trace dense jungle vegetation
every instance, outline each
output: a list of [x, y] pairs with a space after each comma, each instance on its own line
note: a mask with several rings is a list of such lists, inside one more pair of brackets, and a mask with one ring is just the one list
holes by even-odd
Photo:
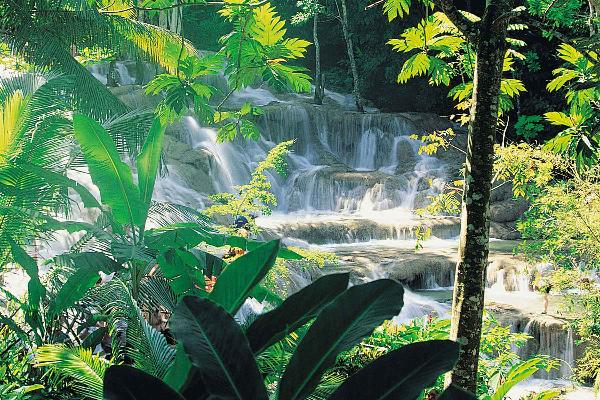
[[[569, 379], [598, 392], [600, 388], [600, 7], [598, 0], [356, 0], [2, 0], [0, 12], [0, 400], [267, 399], [550, 399], [565, 396], [563, 388], [541, 389], [517, 398], [512, 390], [545, 372], [558, 370], [565, 362], [547, 354], [524, 354], [531, 331], [517, 330], [484, 308], [490, 248], [491, 202], [494, 191], [508, 189], [510, 198], [526, 206], [512, 229], [519, 235], [513, 253], [528, 262], [531, 290], [557, 299], [562, 323], [579, 350]], [[424, 224], [413, 229], [416, 253], [435, 235], [427, 220], [461, 217], [450, 315], [426, 315], [401, 324], [393, 318], [412, 305], [406, 285], [392, 278], [357, 281], [333, 252], [287, 240], [267, 230], [256, 221], [273, 213], [281, 200], [274, 183], [293, 175], [297, 148], [304, 144], [290, 132], [292, 139], [275, 143], [263, 138], [260, 121], [271, 104], [230, 103], [235, 96], [259, 89], [291, 103], [303, 101], [326, 109], [337, 92], [352, 93], [348, 115], [409, 112], [432, 113], [448, 119], [449, 128], [411, 134], [419, 154], [438, 158], [455, 151], [461, 164], [423, 205], [409, 211]], [[190, 118], [215, 132], [215, 147], [266, 141], [270, 149], [253, 167], [247, 182], [207, 195], [197, 207], [156, 198], [158, 182], [172, 175], [165, 150], [174, 143], [169, 131]], [[135, 67], [135, 82], [124, 84], [119, 69], [125, 60]], [[290, 275], [300, 271], [310, 278], [296, 291]], [[147, 103], [123, 100], [138, 89]]]

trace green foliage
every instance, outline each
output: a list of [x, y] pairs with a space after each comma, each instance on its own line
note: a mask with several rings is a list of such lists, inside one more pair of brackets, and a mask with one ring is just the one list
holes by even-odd
[[517, 121], [514, 126], [517, 135], [528, 141], [535, 139], [538, 135], [545, 130], [545, 129], [542, 123], [542, 117], [538, 115], [520, 115]]
[[35, 382], [39, 382], [39, 377], [36, 377], [33, 373], [29, 358], [22, 346], [21, 339], [6, 325], [0, 327], [0, 398], [10, 400], [26, 400], [33, 399], [40, 391], [44, 390], [44, 385]]
[[123, 225], [140, 226], [143, 222], [143, 208], [137, 188], [134, 183], [130, 168], [122, 162], [113, 141], [100, 124], [89, 118], [82, 115], [75, 115], [73, 121], [74, 131], [89, 168], [93, 182], [99, 187], [101, 194], [101, 201], [109, 207], [116, 222]]
[[70, 348], [63, 345], [46, 345], [37, 349], [36, 354], [36, 362], [38, 367], [48, 367], [53, 371], [71, 381], [73, 388], [86, 397], [96, 399], [101, 398], [102, 394], [102, 380], [105, 372], [111, 364], [108, 360], [93, 354], [91, 349], [86, 349], [78, 347]]
[[[410, 9], [412, 1], [410, 0], [386, 0], [384, 4], [383, 9], [384, 13], [387, 14], [389, 23], [398, 17], [401, 18], [409, 14]], [[425, 6], [433, 8], [433, 2], [426, 0], [419, 0], [418, 2], [423, 4]]]
[[253, 220], [258, 216], [271, 214], [271, 209], [277, 205], [277, 201], [275, 195], [270, 192], [271, 188], [271, 183], [267, 174], [268, 170], [273, 170], [281, 175], [285, 174], [287, 165], [285, 157], [294, 143], [294, 141], [287, 141], [278, 144], [270, 150], [265, 159], [259, 163], [252, 173], [250, 183], [243, 185], [234, 187], [235, 193], [221, 193], [210, 196], [210, 200], [214, 203], [202, 211], [204, 214], [210, 217], [219, 216], [224, 217], [229, 221], [228, 225], [231, 225], [237, 216], [243, 216], [248, 219], [249, 223], [246, 227], [253, 231], [258, 230]]
[[[164, 96], [158, 106], [157, 111], [163, 122], [172, 122], [178, 119], [191, 109], [203, 123], [218, 125], [218, 137], [220, 141], [231, 140], [239, 134], [247, 138], [258, 139], [258, 130], [250, 118], [260, 113], [259, 109], [247, 103], [239, 110], [224, 111], [222, 107], [231, 94], [235, 91], [261, 81], [278, 90], [291, 90], [297, 92], [310, 92], [310, 78], [304, 69], [288, 64], [288, 61], [303, 57], [310, 42], [301, 39], [285, 37], [286, 30], [285, 23], [269, 3], [254, 6], [245, 0], [241, 2], [225, 2], [219, 13], [234, 29], [219, 40], [223, 47], [215, 54], [197, 54], [188, 50], [183, 41], [165, 49], [177, 59], [176, 68], [168, 73], [157, 75], [146, 87], [146, 92], [155, 95], [160, 94]], [[224, 97], [216, 107], [209, 102], [218, 90], [200, 80], [211, 76], [215, 76], [223, 72], [228, 82], [228, 92], [220, 94]]]
[[563, 155], [576, 162], [577, 168], [581, 170], [597, 163], [600, 150], [600, 127], [599, 118], [600, 110], [598, 104], [600, 97], [600, 83], [596, 69], [598, 64], [597, 52], [589, 51], [584, 54], [570, 45], [564, 43], [559, 46], [558, 55], [565, 63], [565, 67], [558, 68], [553, 71], [554, 79], [548, 83], [547, 88], [550, 92], [561, 90], [565, 92], [566, 101], [569, 108], [563, 112], [552, 111], [545, 114], [546, 121], [563, 129], [554, 138], [546, 143], [547, 148], [555, 152]]
[[6, 2], [0, 8], [0, 36], [3, 42], [7, 44], [11, 53], [40, 69], [47, 69], [63, 75], [72, 77], [73, 85], [70, 92], [74, 97], [78, 110], [96, 118], [117, 115], [127, 112], [128, 108], [87, 71], [74, 56], [77, 51], [87, 49], [95, 50], [101, 49], [120, 54], [132, 54], [142, 58], [152, 60], [168, 70], [174, 71], [178, 58], [170, 58], [165, 50], [171, 44], [180, 42], [179, 38], [171, 32], [139, 21], [136, 12], [132, 11], [133, 1], [78, 1], [42, 0], [32, 3]]
[[[300, 321], [308, 321], [316, 310], [308, 304], [314, 303], [313, 296], [330, 300], [317, 315], [315, 322], [307, 330], [287, 364], [280, 383], [268, 389], [264, 384], [246, 335], [230, 315], [221, 307], [209, 300], [196, 297], [185, 297], [177, 307], [172, 318], [174, 334], [182, 344], [177, 350], [185, 353], [190, 361], [188, 368], [176, 371], [179, 382], [188, 382], [180, 390], [185, 398], [197, 398], [194, 396], [227, 396], [237, 398], [267, 398], [269, 390], [277, 398], [304, 398], [314, 391], [327, 367], [331, 367], [339, 352], [352, 347], [385, 319], [396, 314], [402, 303], [402, 286], [390, 280], [380, 280], [346, 289], [342, 284], [343, 293], [336, 297], [333, 293], [327, 296], [328, 286], [316, 282], [289, 300], [303, 307], [296, 310]], [[433, 341], [410, 345], [389, 353], [386, 357], [378, 360], [341, 385], [337, 392], [328, 392], [327, 398], [341, 398], [342, 393], [368, 377], [369, 385], [363, 385], [359, 398], [375, 398], [388, 399], [390, 393], [403, 394], [403, 398], [416, 398], [425, 387], [453, 366], [458, 354], [458, 345], [448, 341]], [[140, 370], [133, 370], [127, 367], [111, 367], [105, 375], [104, 396], [109, 400], [140, 398], [151, 389], [153, 393], [168, 393], [173, 398], [180, 398], [170, 387]], [[417, 371], [399, 371], [386, 365], [397, 357], [418, 360], [422, 367]], [[282, 312], [264, 314], [261, 325], [277, 326]], [[473, 398], [465, 393], [458, 398]], [[193, 397], [188, 397], [185, 393], [193, 393]], [[429, 353], [433, 357], [422, 357]], [[342, 283], [347, 283], [347, 275]], [[195, 378], [197, 373], [201, 380]]]
[[217, 112], [214, 115], [214, 122], [220, 124], [217, 133], [217, 141], [220, 142], [232, 141], [237, 135], [239, 135], [247, 139], [258, 140], [260, 137], [260, 133], [253, 120], [255, 116], [262, 115], [262, 109], [252, 106], [250, 103], [246, 102], [239, 111]]
[[[445, 14], [438, 12], [429, 15], [429, 5], [434, 4], [430, 2], [426, 2], [427, 16], [421, 20], [417, 26], [405, 29], [399, 39], [392, 39], [387, 42], [397, 52], [412, 54], [405, 62], [398, 76], [397, 83], [406, 83], [409, 79], [419, 76], [428, 76], [430, 85], [439, 85], [450, 86], [454, 78], [460, 78], [460, 82], [450, 89], [448, 96], [457, 102], [456, 107], [459, 111], [465, 111], [470, 109], [473, 86], [474, 68], [477, 56], [472, 44], [468, 41], [452, 23]], [[526, 90], [521, 80], [506, 76], [502, 78], [499, 102], [499, 116], [513, 109], [513, 99]], [[509, 48], [505, 56], [503, 72], [507, 74], [514, 72], [514, 58], [522, 59], [526, 57], [516, 50], [526, 44], [519, 40], [508, 38]], [[402, 1], [390, 0], [385, 3], [384, 10], [391, 20], [408, 12], [410, 1]], [[467, 114], [462, 114], [458, 117], [462, 124], [468, 122]], [[508, 30], [521, 30], [524, 26], [518, 25], [512, 25]], [[476, 16], [468, 15], [472, 20], [478, 20]]]
[[530, 12], [534, 15], [543, 17], [547, 19], [556, 27], [573, 27], [574, 24], [581, 23], [581, 12], [588, 6], [581, 0], [569, 0], [561, 1], [559, 6], [554, 0], [527, 0], [527, 5]]
[[[194, 54], [190, 54], [183, 48], [178, 65], [177, 75], [167, 74], [159, 74], [145, 86], [146, 93], [154, 95], [163, 94], [163, 98], [156, 109], [163, 123], [173, 122], [181, 117], [191, 107], [202, 122], [212, 122], [213, 109], [207, 104], [218, 89], [199, 81], [199, 79], [220, 74], [224, 61], [222, 55], [218, 54], [204, 56], [200, 58]], [[171, 48], [171, 52], [179, 52], [182, 48], [178, 46]]]
[[[478, 378], [478, 394], [480, 399], [503, 399], [506, 391], [522, 380], [541, 369], [549, 370], [558, 366], [558, 360], [552, 360], [542, 356], [534, 357], [523, 362], [514, 351], [514, 347], [522, 347], [531, 337], [525, 334], [511, 332], [509, 326], [501, 326], [491, 314], [486, 314], [484, 318], [480, 351], [481, 355], [480, 360]], [[412, 343], [417, 343], [432, 340], [444, 340], [449, 337], [450, 321], [433, 318], [417, 319], [408, 324], [396, 325], [389, 323], [384, 324], [375, 330], [372, 335], [362, 341], [360, 345], [341, 356], [338, 363], [341, 368], [350, 373], [367, 365], [387, 353]], [[443, 388], [443, 377], [440, 376], [432, 390], [438, 394]]]
[[494, 179], [492, 184], [510, 182], [512, 185], [512, 192], [515, 197], [531, 198], [545, 188], [554, 177], [554, 167], [560, 162], [560, 158], [555, 157], [554, 155], [538, 147], [534, 147], [527, 144], [522, 143], [520, 144], [512, 144], [508, 146], [496, 146], [495, 150], [496, 158], [494, 164]]

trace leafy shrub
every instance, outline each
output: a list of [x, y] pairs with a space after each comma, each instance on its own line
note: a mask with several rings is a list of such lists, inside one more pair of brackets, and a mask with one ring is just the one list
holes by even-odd
[[536, 115], [526, 116], [528, 115], [520, 115], [514, 127], [517, 135], [522, 137], [528, 141], [537, 137], [540, 133], [544, 131], [544, 125], [541, 123], [543, 120], [542, 116]]

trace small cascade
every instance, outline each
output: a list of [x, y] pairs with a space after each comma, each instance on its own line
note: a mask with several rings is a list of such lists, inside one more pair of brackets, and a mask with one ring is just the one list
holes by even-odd
[[442, 303], [413, 292], [405, 287], [404, 296], [404, 305], [400, 314], [393, 319], [394, 322], [400, 324], [409, 322], [414, 319], [426, 316], [445, 319], [450, 317], [450, 310], [451, 308], [449, 304]]
[[550, 317], [544, 316], [535, 316], [516, 315], [512, 314], [506, 315], [495, 313], [501, 323], [511, 327], [511, 332], [522, 332], [533, 337], [522, 347], [513, 349], [523, 359], [538, 355], [546, 355], [558, 359], [560, 363], [559, 367], [548, 372], [543, 370], [536, 373], [534, 377], [542, 379], [568, 379], [572, 374], [572, 369], [574, 365], [577, 351], [577, 347], [575, 343], [573, 330], [564, 321]]
[[[192, 115], [167, 131], [165, 157], [170, 173], [157, 181], [157, 198], [198, 207], [208, 205], [208, 195], [218, 192], [234, 192], [235, 186], [248, 182], [251, 172], [276, 143], [294, 139], [293, 153], [288, 157], [289, 173], [285, 176], [269, 176], [279, 204], [271, 216], [257, 219], [257, 223], [268, 231], [305, 246], [314, 246], [335, 252], [343, 262], [340, 269], [351, 271], [354, 284], [384, 277], [400, 280], [406, 287], [404, 309], [395, 319], [399, 324], [426, 315], [448, 316], [450, 305], [433, 298], [442, 298], [454, 283], [456, 237], [460, 230], [460, 221], [457, 217], [417, 218], [412, 210], [426, 205], [429, 196], [440, 193], [463, 159], [451, 160], [449, 156], [419, 154], [420, 142], [410, 138], [412, 134], [419, 135], [452, 126], [447, 120], [431, 115], [411, 113], [381, 113], [371, 108], [364, 113], [354, 112], [354, 99], [350, 96], [327, 91], [324, 105], [313, 105], [308, 95], [276, 95], [264, 86], [253, 86], [232, 94], [224, 104], [225, 108], [239, 107], [248, 101], [264, 111], [255, 121], [262, 135], [257, 141], [238, 138], [229, 143], [217, 143], [215, 129], [201, 126]], [[559, 370], [543, 376], [551, 379], [568, 376], [576, 353], [572, 331], [563, 329], [563, 323], [520, 316], [513, 321], [515, 331], [526, 331], [535, 338], [518, 352], [524, 357], [540, 353], [560, 358], [565, 361]], [[521, 296], [527, 301], [532, 298], [531, 279], [526, 270], [513, 260], [508, 264], [494, 263], [488, 268], [487, 291], [503, 298]], [[295, 292], [320, 276], [324, 272], [291, 268], [277, 284], [288, 293]], [[439, 243], [439, 248], [430, 248], [425, 252], [415, 253], [416, 230], [431, 227], [432, 237], [426, 244]], [[127, 104], [151, 106], [152, 102], [140, 92], [114, 89]], [[135, 81], [135, 70], [131, 64], [116, 66], [118, 85], [126, 85]], [[227, 94], [227, 85], [223, 76], [211, 76], [205, 81]], [[90, 69], [100, 81], [106, 81], [106, 65], [96, 65]], [[247, 304], [248, 315], [262, 310], [263, 305]]]

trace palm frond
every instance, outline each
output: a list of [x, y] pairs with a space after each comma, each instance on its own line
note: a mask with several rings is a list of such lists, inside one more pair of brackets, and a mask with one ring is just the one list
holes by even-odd
[[[111, 335], [115, 338], [113, 352], [118, 354], [123, 353], [132, 358], [136, 367], [159, 378], [164, 377], [174, 361], [175, 349], [168, 344], [164, 335], [152, 327], [145, 318], [137, 303], [133, 298], [131, 292], [126, 283], [117, 278], [95, 289], [89, 297], [99, 304], [109, 317]], [[125, 338], [125, 343], [119, 343], [120, 338]]]
[[207, 216], [192, 208], [182, 205], [165, 202], [153, 202], [149, 209], [147, 223], [157, 227], [162, 227], [183, 222], [189, 222], [196, 223], [201, 227], [208, 232], [216, 232], [212, 226], [212, 221]]
[[35, 356], [36, 365], [40, 367], [47, 367], [66, 379], [78, 393], [87, 398], [98, 400], [103, 400], [103, 377], [105, 372], [111, 364], [108, 360], [92, 354], [92, 350], [79, 347], [67, 347], [63, 345], [44, 345], [37, 349]]

